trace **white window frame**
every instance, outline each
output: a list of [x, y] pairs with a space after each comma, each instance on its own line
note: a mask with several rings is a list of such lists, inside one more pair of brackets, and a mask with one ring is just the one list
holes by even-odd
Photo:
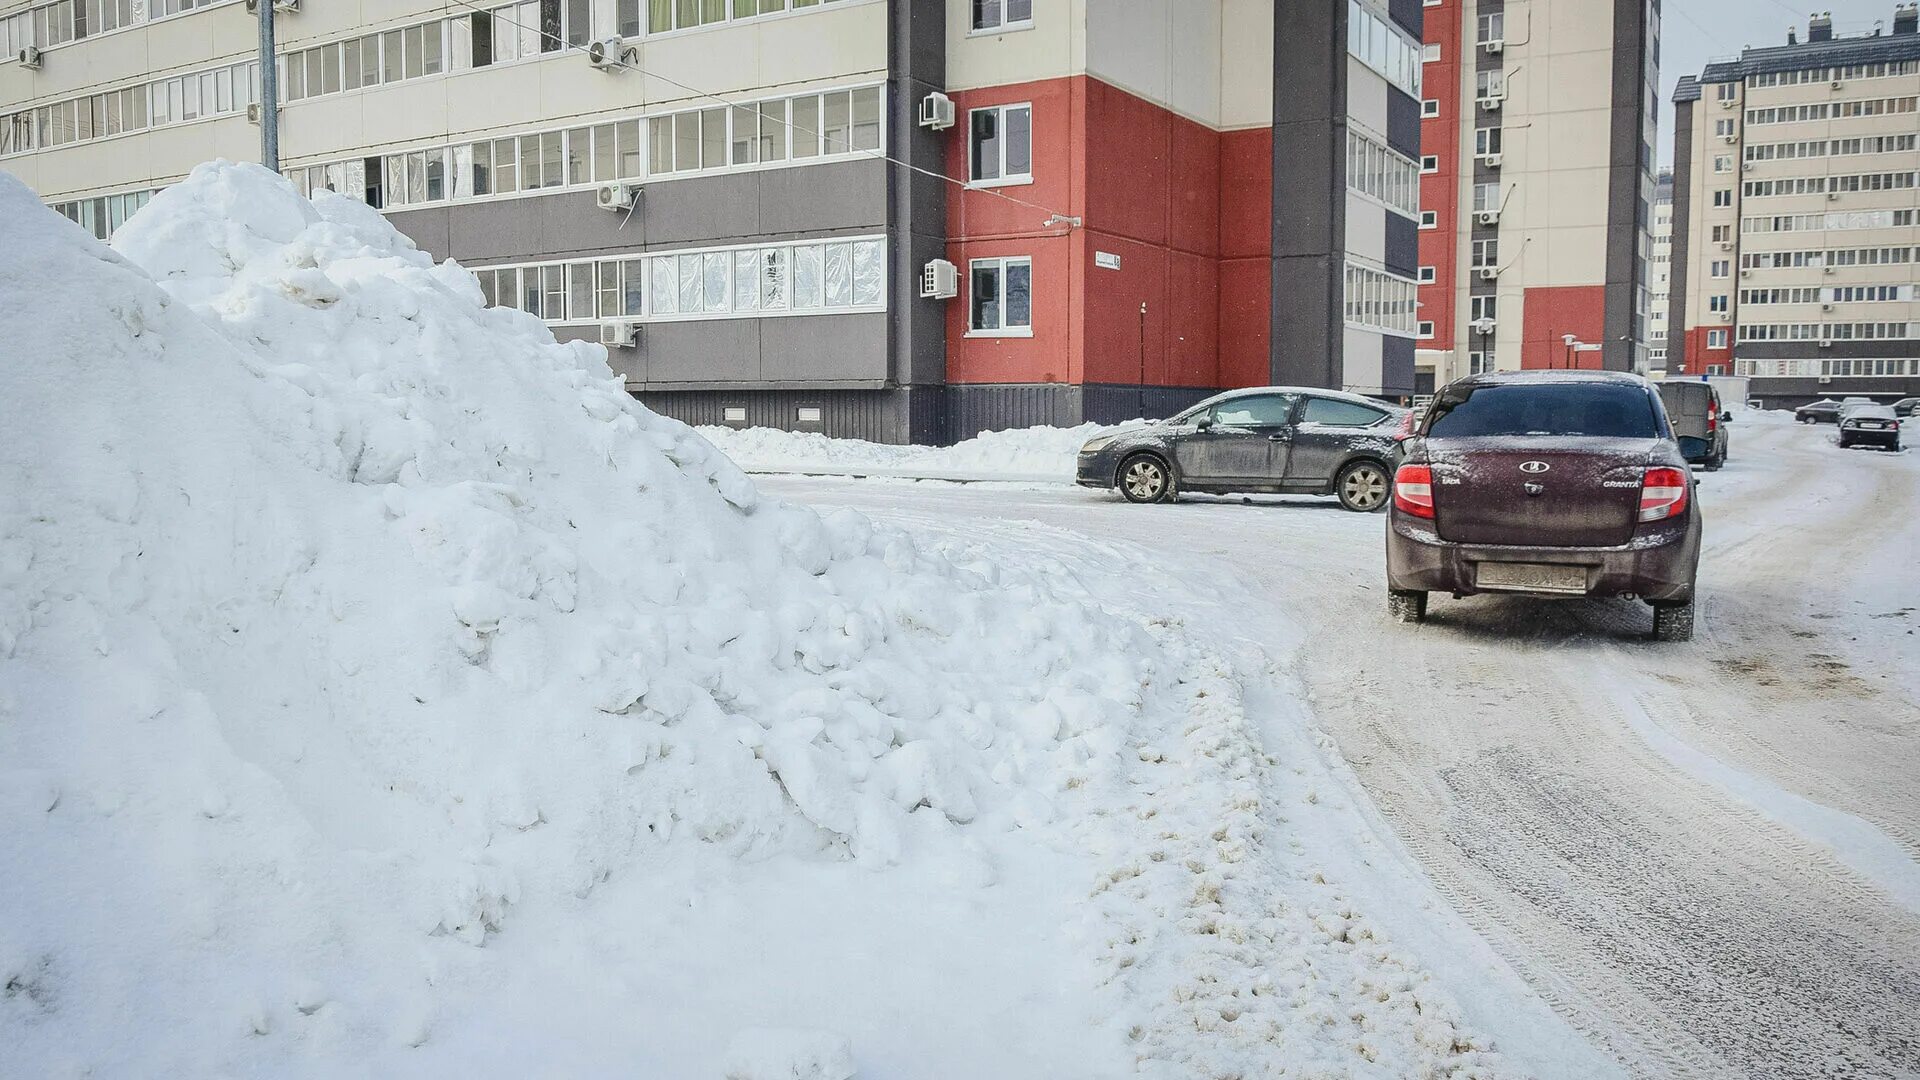
[[[967, 291], [966, 314], [968, 328], [965, 336], [971, 338], [1031, 338], [1033, 334], [1033, 261], [1030, 255], [982, 258], [969, 260], [966, 282]], [[978, 328], [973, 325], [974, 314], [973, 291], [976, 271], [989, 265], [998, 272], [999, 290], [997, 301], [999, 309], [999, 326], [995, 328]], [[1006, 319], [1006, 269], [1013, 265], [1025, 265], [1028, 269], [1028, 321], [1024, 326], [1008, 327]]]
[[1438, 99], [1423, 99], [1421, 105], [1421, 114], [1422, 118], [1434, 118], [1440, 116], [1440, 103]]
[[1417, 284], [1431, 284], [1437, 281], [1437, 267], [1430, 265], [1417, 266], [1416, 280]]
[[1435, 323], [1431, 321], [1423, 321], [1416, 323], [1416, 337], [1420, 339], [1430, 339], [1434, 337], [1435, 333]]
[[1706, 336], [1706, 348], [1713, 349], [1723, 349], [1727, 347], [1727, 331], [1723, 329], [1708, 329]]
[[[969, 187], [981, 189], [1033, 184], [1033, 154], [1034, 136], [1032, 103], [1028, 101], [978, 107], [968, 110], [966, 133], [966, 150]], [[989, 178], [975, 178], [974, 117], [981, 113], [997, 113], [1000, 176]], [[1020, 174], [1008, 175], [1006, 161], [1006, 112], [1026, 110], [1028, 122], [1027, 172]]]
[[1420, 173], [1424, 176], [1439, 173], [1439, 160], [1437, 155], [1424, 155], [1420, 160]]
[[1437, 212], [1433, 210], [1421, 210], [1418, 228], [1422, 230], [1432, 230], [1438, 228]]
[[964, 0], [968, 9], [969, 35], [990, 35], [1032, 29], [1035, 24], [1032, 11], [1035, 0], [1026, 0], [1028, 13], [1024, 19], [1012, 19], [1008, 17], [1012, 6], [1012, 0], [998, 0], [998, 9], [1002, 15], [997, 23], [983, 25], [978, 22], [973, 0]]

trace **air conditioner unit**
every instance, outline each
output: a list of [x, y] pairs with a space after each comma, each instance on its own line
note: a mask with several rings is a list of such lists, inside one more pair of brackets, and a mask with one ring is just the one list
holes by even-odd
[[1722, 99], [1719, 103], [1721, 108], [1726, 109], [1733, 109], [1737, 107], [1738, 102], [1733, 99]]
[[42, 52], [38, 47], [28, 46], [19, 50], [16, 55], [16, 60], [23, 69], [34, 70], [40, 69], [42, 61]]
[[1488, 266], [1479, 268], [1479, 278], [1483, 281], [1493, 281], [1497, 279], [1499, 275], [1498, 267]]
[[261, 122], [260, 103], [255, 102], [247, 104], [246, 111], [246, 117], [249, 122], [257, 125]]
[[1472, 322], [1469, 327], [1475, 332], [1483, 335], [1493, 333], [1497, 325], [1496, 320], [1492, 318], [1481, 318]]
[[1500, 109], [1504, 100], [1504, 94], [1493, 95], [1477, 99], [1480, 108], [1490, 111], [1496, 111]]
[[932, 299], [949, 299], [957, 295], [957, 269], [952, 262], [942, 259], [935, 259], [928, 262], [923, 269], [920, 284], [920, 297]]
[[1738, 135], [1733, 133], [1729, 133], [1721, 136], [1723, 142], [1730, 145], [1734, 144], [1738, 142]]
[[928, 94], [920, 103], [918, 121], [919, 125], [934, 130], [942, 130], [952, 127], [955, 122], [955, 107], [953, 101], [944, 93], [934, 92]]
[[1830, 266], [1822, 266], [1823, 274], [1831, 275], [1831, 274], [1835, 273], [1835, 267], [1828, 265]]
[[1731, 322], [1731, 316], [1729, 312], [1718, 312], [1719, 321], [1724, 322]]
[[1752, 272], [1750, 268], [1742, 268], [1739, 272], [1739, 276], [1743, 278], [1751, 277]]
[[1840, 197], [1840, 192], [1830, 191], [1825, 194], [1828, 201], [1838, 201]]
[[[1817, 382], [1821, 384], [1829, 384], [1832, 380], [1832, 376], [1827, 374], [1822, 374], [1817, 377]], [[1824, 341], [1822, 344], [1826, 344]]]
[[1502, 161], [1502, 154], [1498, 153], [1491, 153], [1478, 156], [1478, 160], [1482, 162], [1486, 167], [1496, 169], [1501, 167]]
[[1754, 167], [1754, 163], [1750, 161], [1742, 162], [1741, 171], [1746, 172], [1752, 171]]
[[[274, 0], [273, 8], [276, 13], [299, 13], [301, 5], [301, 0]], [[246, 0], [245, 9], [249, 14], [257, 14], [257, 0]]]
[[587, 49], [587, 55], [589, 62], [595, 69], [610, 73], [621, 71], [632, 65], [637, 59], [637, 53], [631, 48], [626, 46], [618, 36], [592, 42]]
[[610, 182], [598, 185], [596, 192], [596, 205], [603, 209], [611, 211], [623, 211], [633, 209], [640, 190], [637, 185], [626, 182]]
[[1500, 212], [1497, 210], [1478, 211], [1476, 218], [1479, 223], [1485, 225], [1490, 225], [1497, 224], [1500, 218]]
[[600, 323], [599, 332], [600, 345], [611, 347], [633, 347], [636, 343], [640, 323], [629, 320]]
[[1488, 54], [1498, 55], [1504, 52], [1504, 39], [1490, 39], [1481, 43], [1483, 48]]
[[1820, 308], [1824, 311], [1830, 311], [1834, 309], [1834, 304], [1830, 302], [1823, 302]]
[[1823, 338], [1818, 340], [1818, 347], [1823, 348], [1831, 348], [1833, 343], [1831, 339]]
[[1842, 80], [1836, 79], [1831, 81], [1830, 85], [1831, 89], [1836, 90], [1842, 89], [1844, 84]]
[[1733, 243], [1730, 241], [1721, 241], [1719, 244], [1720, 249], [1724, 251], [1731, 251], [1733, 248]]

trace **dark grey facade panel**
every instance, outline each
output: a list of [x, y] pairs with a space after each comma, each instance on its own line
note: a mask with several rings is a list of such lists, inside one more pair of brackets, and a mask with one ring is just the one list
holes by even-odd
[[1687, 321], [1686, 305], [1690, 264], [1690, 224], [1693, 194], [1691, 161], [1696, 104], [1691, 101], [1675, 105], [1673, 179], [1673, 190], [1670, 221], [1668, 327], [1666, 346], [1668, 371], [1679, 371], [1685, 360]]
[[[944, 384], [946, 376], [946, 301], [919, 299], [918, 290], [920, 271], [928, 262], [946, 256], [947, 187], [945, 153], [948, 133], [918, 125], [918, 105], [928, 94], [945, 89], [945, 4], [889, 0], [889, 145], [903, 164], [888, 163], [886, 177], [889, 247], [889, 329], [894, 381], [902, 385], [923, 386]], [[927, 431], [919, 441], [942, 441], [946, 432]]]
[[741, 383], [745, 386], [808, 383], [856, 383], [879, 386], [888, 382], [888, 326], [886, 313], [849, 313], [778, 317], [646, 322], [641, 326], [635, 347], [609, 349], [610, 361], [638, 388], [655, 389], [681, 384]]
[[1411, 36], [1416, 41], [1422, 40], [1424, 11], [1422, 0], [1389, 0], [1388, 7], [1389, 17]]
[[1415, 351], [1416, 343], [1414, 339], [1392, 335], [1382, 335], [1382, 396], [1390, 399], [1415, 393]]
[[590, 189], [389, 212], [388, 221], [437, 258], [453, 258], [464, 263], [525, 262], [694, 246], [718, 246], [842, 234], [882, 233], [887, 223], [884, 166], [877, 161], [850, 161], [665, 181], [645, 185], [633, 214], [600, 210]]
[[[714, 426], [754, 426], [818, 432], [831, 436], [895, 444], [909, 442], [916, 426], [934, 427], [940, 390], [899, 388], [864, 390], [815, 389], [741, 389], [717, 390], [641, 391], [634, 396], [650, 409], [688, 424]], [[817, 423], [800, 423], [797, 418], [800, 408], [819, 408], [822, 420]], [[746, 409], [745, 423], [729, 423], [724, 417], [726, 408]]]
[[1812, 357], [1824, 359], [1895, 358], [1920, 357], [1920, 340], [1908, 339], [1878, 340], [1850, 340], [1840, 339], [1821, 347], [1814, 341], [1737, 342], [1733, 354], [1736, 359], [1792, 359]]
[[1865, 64], [1920, 59], [1920, 35], [1899, 34], [1837, 38], [1827, 41], [1744, 49], [1739, 59], [1706, 64], [1696, 83], [1712, 83], [1739, 81], [1754, 75], [1803, 70], [1839, 65]]
[[1414, 221], [1391, 211], [1384, 214], [1385, 227], [1384, 264], [1388, 270], [1407, 277], [1416, 277], [1418, 270], [1418, 226]]
[[1389, 83], [1387, 94], [1387, 137], [1390, 148], [1418, 162], [1421, 155], [1421, 127], [1420, 102]]
[[1162, 418], [1220, 392], [1217, 388], [1149, 386], [1118, 384], [953, 384], [948, 387], [947, 402], [952, 439], [966, 439], [984, 431], [1035, 426], [1072, 426], [1087, 422], [1111, 424], [1142, 417]]
[[1645, 10], [1640, 0], [1614, 0], [1613, 39], [1604, 282], [1602, 366], [1611, 370], [1633, 371], [1636, 355], [1638, 298], [1647, 285], [1642, 236], [1648, 233], [1652, 182], [1651, 148], [1645, 138], [1646, 112], [1651, 104], [1647, 63]]
[[[1748, 384], [1748, 398], [1760, 400], [1765, 408], [1794, 408], [1815, 400], [1848, 396], [1869, 396], [1882, 403], [1888, 403], [1908, 396], [1920, 396], [1920, 377], [1855, 377], [1822, 384], [1815, 378], [1753, 377]], [[1911, 437], [1903, 430], [1903, 438], [1910, 441]], [[1736, 426], [1734, 437], [1737, 442], [1738, 434]]]
[[1272, 383], [1337, 387], [1344, 385], [1342, 292], [1344, 280], [1347, 101], [1347, 4], [1324, 0], [1279, 0], [1274, 18], [1274, 57], [1273, 206], [1313, 208], [1320, 212], [1274, 213], [1272, 226], [1269, 371]]

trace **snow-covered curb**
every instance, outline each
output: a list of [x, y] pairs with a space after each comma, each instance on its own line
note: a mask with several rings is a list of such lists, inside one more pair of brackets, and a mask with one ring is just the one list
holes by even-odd
[[1042, 483], [1070, 483], [1074, 479], [1076, 454], [1087, 441], [1110, 428], [1090, 423], [1066, 428], [1044, 426], [987, 432], [948, 447], [885, 444], [767, 428], [702, 427], [695, 429], [749, 473], [863, 476], [962, 481], [992, 481]]

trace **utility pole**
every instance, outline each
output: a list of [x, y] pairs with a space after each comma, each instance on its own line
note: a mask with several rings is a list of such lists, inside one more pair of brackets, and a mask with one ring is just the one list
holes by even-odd
[[258, 104], [261, 133], [261, 163], [270, 170], [279, 173], [277, 90], [277, 68], [275, 54], [274, 9], [276, 0], [253, 0], [259, 24], [258, 42], [260, 83], [260, 100]]

